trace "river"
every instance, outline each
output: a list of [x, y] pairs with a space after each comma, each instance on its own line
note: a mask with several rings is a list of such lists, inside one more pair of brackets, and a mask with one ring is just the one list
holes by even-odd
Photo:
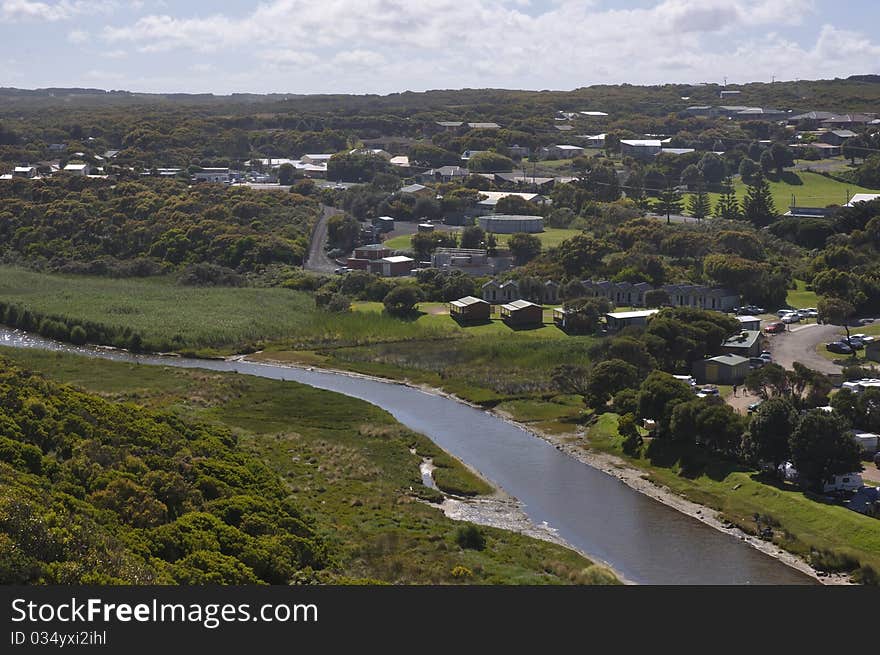
[[481, 410], [445, 397], [400, 384], [325, 371], [235, 360], [204, 360], [152, 355], [134, 355], [109, 349], [65, 345], [15, 330], [0, 328], [0, 345], [61, 351], [119, 361], [230, 372], [280, 380], [290, 380], [362, 399], [387, 410], [401, 423], [427, 436], [438, 445], [472, 467], [523, 503], [526, 513], [536, 524], [547, 523], [567, 542], [596, 559], [604, 561], [630, 581], [643, 584], [814, 584], [812, 578], [749, 546], [737, 538], [706, 525], [628, 487], [615, 478], [578, 461], [528, 431]]

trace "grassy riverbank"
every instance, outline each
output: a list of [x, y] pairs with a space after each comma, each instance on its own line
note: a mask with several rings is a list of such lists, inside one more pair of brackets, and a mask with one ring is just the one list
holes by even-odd
[[[189, 287], [179, 285], [169, 278], [127, 279], [44, 274], [13, 267], [0, 267], [0, 320], [11, 326], [37, 331], [45, 319], [66, 327], [66, 334], [46, 334], [68, 342], [73, 326], [83, 326], [91, 343], [129, 348], [136, 334], [139, 348], [148, 351], [167, 352], [172, 351], [211, 355], [252, 351], [267, 342], [283, 340], [295, 348], [333, 344], [361, 344], [377, 341], [445, 337], [462, 332], [453, 322], [427, 325], [391, 318], [375, 312], [352, 312], [345, 314], [330, 314], [316, 310], [311, 295], [281, 288]], [[22, 323], [22, 316], [26, 311], [30, 316]], [[15, 321], [10, 318], [11, 307]]]
[[838, 571], [857, 571], [856, 578], [876, 576], [880, 571], [880, 521], [854, 512], [843, 507], [811, 498], [795, 486], [764, 479], [755, 471], [727, 462], [708, 457], [695, 447], [689, 448], [659, 442], [649, 443], [638, 457], [630, 457], [623, 452], [622, 439], [617, 432], [617, 415], [608, 413], [599, 417], [589, 430], [581, 446], [611, 454], [648, 473], [652, 480], [693, 501], [719, 511], [723, 517], [750, 534], [757, 533], [756, 514], [760, 519], [762, 527], [772, 526], [774, 543], [786, 550], [801, 556], [819, 570]]
[[2, 348], [0, 354], [19, 365], [39, 371], [59, 381], [68, 382], [109, 399], [173, 412], [183, 418], [205, 420], [232, 428], [247, 451], [270, 465], [283, 479], [292, 499], [305, 513], [320, 539], [332, 549], [335, 581], [362, 579], [394, 583], [560, 584], [614, 582], [613, 576], [569, 549], [504, 530], [481, 527], [487, 545], [481, 550], [460, 547], [456, 534], [463, 524], [446, 518], [440, 510], [417, 499], [437, 495], [422, 485], [418, 466], [423, 457], [433, 457], [441, 472], [436, 477], [439, 486], [465, 494], [487, 493], [486, 484], [423, 437], [399, 425], [389, 414], [365, 402], [290, 382], [281, 382], [230, 374], [94, 360], [65, 354]]

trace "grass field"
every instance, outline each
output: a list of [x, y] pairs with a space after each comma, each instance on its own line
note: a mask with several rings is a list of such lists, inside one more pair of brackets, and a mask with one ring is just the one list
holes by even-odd
[[[843, 206], [854, 193], [869, 193], [877, 191], [831, 179], [817, 173], [802, 171], [786, 172], [782, 180], [769, 180], [770, 187], [776, 209], [781, 214], [786, 212], [792, 203], [792, 197], [794, 194], [797, 206], [823, 207], [833, 204]], [[735, 182], [735, 187], [737, 198], [741, 203], [745, 196], [747, 187], [738, 177]], [[709, 193], [714, 208], [720, 194], [716, 193]]]
[[156, 351], [190, 351], [202, 354], [218, 354], [251, 350], [266, 341], [284, 340], [299, 348], [337, 343], [361, 344], [379, 340], [444, 337], [458, 330], [454, 325], [423, 325], [372, 313], [327, 314], [316, 310], [309, 294], [278, 288], [200, 288], [179, 286], [169, 279], [123, 280], [95, 277], [49, 275], [3, 266], [0, 270], [0, 302], [13, 303], [40, 315], [62, 318], [78, 323], [91, 322], [108, 326], [115, 331], [129, 330], [141, 334], [144, 349]]
[[653, 480], [695, 501], [720, 511], [729, 520], [749, 532], [755, 533], [755, 514], [760, 514], [764, 523], [774, 524], [774, 542], [786, 549], [813, 560], [814, 564], [831, 568], [844, 563], [849, 567], [867, 565], [880, 573], [880, 521], [857, 513], [840, 506], [812, 500], [794, 486], [763, 483], [754, 472], [722, 461], [701, 461], [699, 454], [689, 456], [691, 470], [683, 471], [681, 454], [662, 447], [646, 449], [649, 454], [630, 459], [623, 454], [621, 437], [617, 434], [617, 415], [608, 413], [600, 417], [589, 433], [588, 447], [612, 453], [647, 471]]
[[[447, 304], [443, 303], [421, 303], [418, 307], [420, 314], [414, 324], [429, 329], [457, 334], [462, 336], [515, 335], [544, 339], [570, 338], [553, 323], [552, 312], [552, 306], [544, 309], [543, 326], [530, 329], [512, 329], [502, 322], [497, 307], [489, 323], [461, 326], [449, 316]], [[379, 314], [384, 310], [382, 303], [376, 302], [357, 302], [352, 305], [354, 312], [361, 312]]]
[[[543, 232], [535, 235], [541, 240], [542, 246], [545, 250], [559, 245], [563, 241], [579, 234], [581, 234], [581, 230], [557, 228], [546, 228]], [[408, 251], [411, 247], [411, 241], [412, 235], [400, 235], [382, 243], [393, 250], [399, 250]], [[499, 246], [506, 245], [508, 238], [512, 235], [501, 234], [497, 234], [496, 238]]]
[[795, 290], [789, 290], [786, 299], [787, 304], [791, 307], [796, 309], [812, 307], [816, 307], [818, 302], [818, 296], [812, 291], [806, 290], [806, 282], [802, 280], [795, 280], [797, 287]]
[[0, 354], [18, 364], [112, 399], [170, 411], [189, 419], [220, 423], [234, 429], [242, 445], [281, 474], [293, 499], [330, 550], [332, 565], [326, 581], [340, 584], [367, 581], [397, 584], [556, 584], [617, 582], [604, 567], [596, 566], [572, 550], [503, 530], [481, 527], [487, 545], [481, 550], [461, 548], [455, 535], [463, 523], [447, 519], [440, 510], [418, 499], [436, 497], [438, 493], [422, 486], [419, 465], [423, 457], [432, 457], [441, 468], [435, 473], [438, 485], [478, 494], [488, 490], [487, 485], [427, 439], [399, 425], [389, 414], [363, 401], [293, 383], [213, 372], [133, 365], [48, 352], [0, 349]]

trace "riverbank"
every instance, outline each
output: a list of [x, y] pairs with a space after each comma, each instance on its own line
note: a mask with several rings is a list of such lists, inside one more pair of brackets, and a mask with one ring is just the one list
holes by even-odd
[[[632, 489], [721, 532], [732, 536], [767, 555], [823, 584], [851, 584], [849, 575], [827, 573], [816, 569], [801, 557], [747, 533], [722, 518], [716, 510], [692, 501], [665, 486], [648, 479], [648, 473], [611, 454], [585, 448], [582, 434], [545, 432], [515, 420], [508, 413], [495, 409], [487, 409], [441, 389], [424, 384], [414, 384], [406, 380], [398, 380], [338, 369], [315, 367], [314, 368], [345, 376], [405, 386], [453, 400], [488, 413], [550, 443], [557, 449], [581, 463], [614, 477]], [[487, 503], [483, 512], [478, 504], [466, 509], [457, 506], [454, 510], [463, 516], [468, 512], [476, 518], [465, 519], [491, 526], [489, 521], [502, 520], [514, 527], [505, 528], [547, 540], [552, 540], [553, 531], [541, 530], [516, 505], [502, 504], [493, 506]], [[289, 368], [311, 368], [269, 358], [252, 359], [243, 355], [240, 360], [266, 363]], [[583, 553], [588, 558], [597, 559], [588, 553]], [[524, 515], [518, 518], [517, 511]]]

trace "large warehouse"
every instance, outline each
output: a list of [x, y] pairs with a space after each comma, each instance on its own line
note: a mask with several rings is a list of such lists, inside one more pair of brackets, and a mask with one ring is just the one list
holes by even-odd
[[488, 233], [504, 234], [523, 233], [539, 233], [543, 231], [543, 217], [539, 216], [515, 215], [508, 215], [496, 214], [492, 215], [482, 216], [478, 218], [479, 226]]

